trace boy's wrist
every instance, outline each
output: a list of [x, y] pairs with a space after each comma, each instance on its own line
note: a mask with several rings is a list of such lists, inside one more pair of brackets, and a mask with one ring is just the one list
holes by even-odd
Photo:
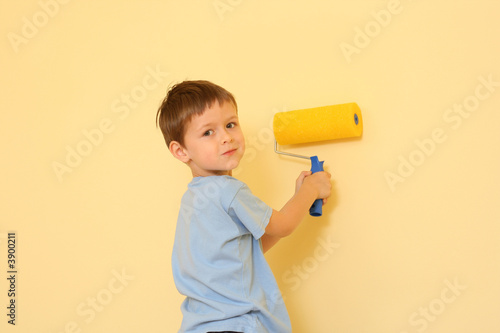
[[[319, 190], [310, 182], [306, 180], [303, 184], [302, 183], [301, 190], [303, 187], [304, 191], [310, 192], [308, 193], [313, 193], [315, 197], [315, 200], [319, 195]], [[299, 190], [300, 192], [300, 189]]]
[[297, 195], [305, 200], [309, 203], [310, 202], [311, 204], [318, 198], [319, 194], [319, 192], [315, 186], [310, 183], [306, 181], [305, 181], [299, 189], [296, 195]]

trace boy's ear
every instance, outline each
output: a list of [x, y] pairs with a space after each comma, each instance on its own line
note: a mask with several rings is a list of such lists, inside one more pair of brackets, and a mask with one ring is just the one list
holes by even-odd
[[169, 149], [173, 156], [178, 159], [184, 163], [187, 163], [190, 159], [187, 151], [180, 143], [176, 141], [172, 141], [169, 145]]

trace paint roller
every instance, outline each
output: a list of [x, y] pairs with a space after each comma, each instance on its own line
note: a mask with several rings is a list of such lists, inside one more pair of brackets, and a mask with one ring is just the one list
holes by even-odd
[[[360, 107], [355, 103], [347, 103], [345, 104], [334, 105], [276, 113], [273, 120], [273, 129], [275, 137], [275, 152], [284, 155], [311, 160], [311, 171], [314, 173], [319, 171], [323, 171], [323, 165], [324, 161], [319, 161], [318, 156], [313, 156], [309, 157], [290, 153], [278, 150], [278, 145], [290, 145], [356, 137], [361, 137], [363, 130], [363, 125]], [[317, 199], [310, 208], [310, 216], [322, 216], [322, 199]]]

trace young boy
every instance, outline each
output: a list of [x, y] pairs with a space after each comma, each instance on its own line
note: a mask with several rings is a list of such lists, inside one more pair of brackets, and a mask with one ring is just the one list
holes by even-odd
[[263, 255], [280, 239], [288, 235], [297, 227], [314, 201], [319, 198], [325, 202], [331, 191], [330, 175], [326, 172], [311, 173], [307, 171], [301, 173], [296, 181], [296, 192], [280, 211], [274, 210], [252, 194], [244, 183], [232, 177], [232, 170], [237, 167], [245, 151], [245, 142], [238, 118], [236, 102], [232, 94], [219, 86], [207, 81], [185, 81], [171, 87], [157, 112], [157, 120], [172, 155], [190, 167], [193, 177], [183, 197], [177, 223], [172, 259], [172, 269], [177, 290], [186, 297], [181, 307], [183, 319], [179, 332], [237, 332], [254, 333], [263, 332], [282, 333], [291, 332], [291, 323], [276, 281]]

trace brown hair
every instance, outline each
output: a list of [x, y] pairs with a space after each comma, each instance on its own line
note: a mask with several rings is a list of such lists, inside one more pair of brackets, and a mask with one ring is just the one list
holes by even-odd
[[232, 94], [223, 88], [213, 83], [203, 80], [195, 81], [184, 81], [173, 86], [169, 89], [158, 110], [156, 118], [157, 126], [159, 126], [163, 134], [168, 147], [172, 141], [176, 141], [183, 145], [185, 130], [187, 125], [194, 115], [200, 115], [216, 101], [221, 105], [225, 102], [231, 102], [237, 111], [237, 104]]

